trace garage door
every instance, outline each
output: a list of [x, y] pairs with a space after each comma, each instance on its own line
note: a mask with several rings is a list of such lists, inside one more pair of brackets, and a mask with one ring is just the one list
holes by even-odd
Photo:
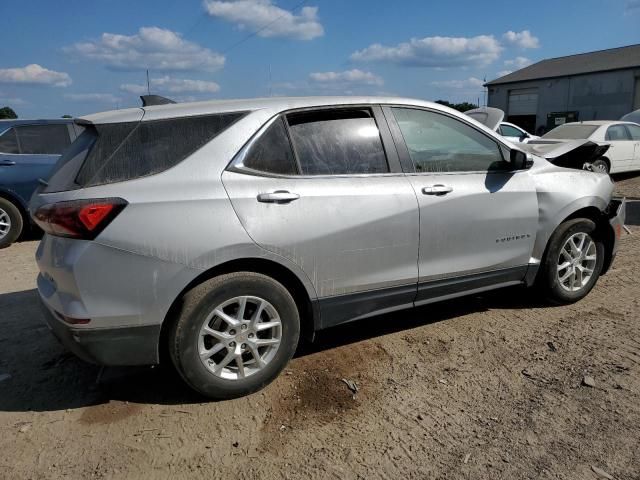
[[509, 91], [508, 114], [509, 116], [520, 115], [536, 115], [538, 103], [538, 88], [531, 88], [529, 89], [517, 89]]

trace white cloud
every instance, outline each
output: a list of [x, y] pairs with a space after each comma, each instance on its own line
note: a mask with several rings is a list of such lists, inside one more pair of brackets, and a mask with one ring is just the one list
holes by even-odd
[[117, 70], [139, 70], [150, 69], [156, 71], [214, 71], [223, 67], [225, 62], [225, 56], [187, 40], [183, 39], [179, 33], [169, 30], [156, 27], [141, 27], [137, 33], [131, 36], [108, 33], [103, 33], [99, 40], [76, 43], [64, 49], [68, 54], [102, 62], [109, 68]]
[[65, 94], [64, 97], [65, 98], [72, 101], [83, 102], [96, 102], [101, 103], [112, 104], [119, 103], [121, 99], [113, 94], [105, 93], [78, 93], [76, 94]]
[[513, 73], [511, 70], [503, 70], [496, 73], [497, 77], [495, 78], [499, 78], [507, 75]]
[[324, 29], [318, 18], [318, 8], [310, 6], [303, 7], [297, 15], [279, 7], [273, 4], [272, 0], [242, 0], [228, 1], [204, 0], [203, 4], [208, 14], [213, 17], [217, 17], [235, 24], [241, 29], [248, 29], [256, 32], [259, 37], [285, 37], [303, 40], [310, 40], [324, 35]]
[[[215, 93], [219, 91], [220, 87], [217, 83], [209, 81], [175, 78], [168, 76], [164, 76], [150, 79], [150, 84], [152, 91], [160, 91], [164, 93]], [[124, 84], [119, 87], [123, 91], [138, 95], [143, 95], [147, 93], [147, 88], [146, 84]]]
[[498, 41], [493, 36], [482, 35], [474, 37], [438, 37], [414, 38], [409, 41], [393, 46], [386, 46], [379, 44], [373, 44], [362, 50], [354, 52], [350, 58], [355, 61], [376, 62], [385, 62], [408, 66], [437, 67], [483, 66], [494, 62], [500, 55], [502, 48]]
[[519, 56], [516, 58], [504, 61], [504, 65], [508, 67], [515, 67], [516, 69], [520, 69], [530, 65], [534, 62], [529, 59], [525, 57]]
[[539, 40], [537, 37], [533, 36], [529, 30], [524, 30], [520, 32], [509, 31], [504, 34], [503, 37], [504, 42], [512, 46], [516, 46], [525, 49], [531, 49], [540, 47]]
[[468, 79], [460, 80], [455, 80], [435, 81], [431, 83], [432, 85], [440, 88], [457, 89], [477, 90], [483, 88], [484, 81], [475, 77], [469, 77]]
[[37, 64], [32, 64], [19, 68], [14, 68], [0, 69], [0, 83], [11, 84], [27, 84], [50, 85], [58, 87], [68, 87], [72, 82], [71, 78], [66, 72], [59, 72], [45, 68]]
[[380, 86], [384, 84], [384, 80], [380, 77], [370, 72], [363, 71], [358, 69], [347, 70], [349, 71], [336, 72], [332, 71], [311, 73], [309, 76], [311, 82], [321, 85], [338, 85], [342, 86], [349, 85], [371, 85]]

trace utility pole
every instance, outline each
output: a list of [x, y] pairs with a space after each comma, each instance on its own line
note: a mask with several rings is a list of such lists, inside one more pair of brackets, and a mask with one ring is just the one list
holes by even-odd
[[485, 86], [486, 82], [486, 74], [483, 79], [483, 88], [484, 104], [485, 108], [487, 105], [487, 87]]
[[149, 71], [147, 68], [146, 73], [146, 77], [147, 85], [148, 95], [150, 95], [150, 88], [149, 75]]

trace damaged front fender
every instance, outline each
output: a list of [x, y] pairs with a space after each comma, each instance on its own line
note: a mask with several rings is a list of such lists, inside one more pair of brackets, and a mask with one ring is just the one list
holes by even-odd
[[587, 165], [604, 155], [609, 150], [610, 144], [603, 144], [584, 139], [580, 139], [564, 142], [541, 140], [533, 140], [527, 144], [519, 145], [519, 148], [546, 159], [556, 165], [567, 168], [584, 169], [585, 164]]

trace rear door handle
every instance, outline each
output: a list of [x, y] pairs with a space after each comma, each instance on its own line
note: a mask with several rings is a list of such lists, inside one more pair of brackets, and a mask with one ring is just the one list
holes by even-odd
[[16, 165], [16, 162], [14, 161], [6, 160], [2, 160], [4, 161], [0, 161], [0, 166], [12, 166]]
[[289, 203], [300, 198], [298, 194], [294, 193], [284, 190], [279, 190], [272, 192], [268, 193], [264, 193], [258, 194], [257, 198], [258, 202], [265, 203], [275, 203], [284, 204]]
[[435, 185], [429, 186], [422, 188], [422, 193], [426, 195], [445, 195], [453, 191], [452, 187], [441, 184], [437, 184]]

